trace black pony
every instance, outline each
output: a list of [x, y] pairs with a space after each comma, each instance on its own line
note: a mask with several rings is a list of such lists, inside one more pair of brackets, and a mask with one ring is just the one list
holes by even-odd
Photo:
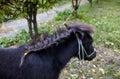
[[42, 38], [37, 40], [36, 42], [32, 42], [18, 47], [16, 48], [0, 48], [0, 79], [58, 79], [59, 75], [61, 71], [65, 66], [69, 60], [73, 57], [77, 57], [82, 60], [82, 59], [87, 60], [91, 60], [96, 56], [96, 52], [94, 50], [93, 45], [92, 47], [93, 40], [90, 34], [94, 31], [93, 30], [90, 26], [82, 24], [72, 25], [70, 26], [66, 24], [65, 23], [66, 29], [64, 28], [60, 29], [53, 34], [51, 35], [49, 35], [45, 33]]

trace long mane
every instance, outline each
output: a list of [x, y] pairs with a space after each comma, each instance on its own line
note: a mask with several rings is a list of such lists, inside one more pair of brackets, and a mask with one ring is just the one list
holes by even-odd
[[58, 28], [60, 29], [56, 29], [58, 30], [53, 33], [54, 34], [43, 33], [40, 38], [39, 38], [35, 41], [29, 42], [31, 43], [26, 44], [27, 49], [33, 51], [40, 51], [40, 50], [48, 48], [54, 45], [58, 45], [61, 41], [62, 40], [63, 41], [69, 37], [70, 35], [69, 31], [68, 31], [64, 28]]
[[70, 30], [64, 28], [58, 28], [53, 34], [43, 33], [40, 38], [36, 41], [33, 41], [27, 44], [26, 45], [27, 49], [32, 51], [36, 51], [40, 50], [45, 49], [54, 45], [57, 45], [61, 43], [61, 41], [65, 41], [63, 40], [68, 39], [72, 31], [69, 31], [72, 29], [78, 29], [82, 31], [84, 31], [90, 34], [94, 32], [92, 27], [88, 25], [84, 24], [74, 24], [76, 25], [72, 25], [68, 26], [72, 28], [70, 29]]

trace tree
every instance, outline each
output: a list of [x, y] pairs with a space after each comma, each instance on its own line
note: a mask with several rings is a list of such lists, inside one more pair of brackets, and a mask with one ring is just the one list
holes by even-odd
[[10, 8], [9, 12], [10, 10], [10, 12], [14, 10], [11, 9], [14, 8], [16, 12], [16, 13], [13, 14], [20, 15], [21, 15], [26, 18], [27, 22], [28, 22], [29, 32], [31, 39], [37, 39], [38, 35], [38, 27], [36, 18], [37, 12], [39, 8], [46, 9], [52, 8], [55, 3], [61, 0], [3, 0], [1, 1], [0, 2], [0, 6], [2, 6], [2, 5], [6, 7], [6, 6]]
[[[73, 14], [77, 19], [78, 16], [77, 11], [80, 5], [81, 0], [72, 0], [72, 4], [73, 10], [74, 8]], [[92, 1], [94, 0], [88, 0], [92, 8]], [[99, 1], [100, 0], [96, 0], [97, 4]]]
[[77, 11], [79, 7], [81, 0], [72, 0], [72, 6], [74, 10], [73, 13], [73, 14], [77, 19], [78, 13], [77, 15]]
[[[92, 8], [92, 6], [93, 0], [88, 0]], [[100, 2], [98, 1], [100, 0], [96, 0], [96, 3]]]
[[[16, 18], [19, 13], [17, 12], [19, 11], [16, 11], [17, 6], [14, 5], [13, 7], [14, 1], [15, 0], [0, 0], [0, 23], [3, 21], [7, 21], [7, 20]], [[13, 14], [14, 14], [14, 15], [13, 16]]]

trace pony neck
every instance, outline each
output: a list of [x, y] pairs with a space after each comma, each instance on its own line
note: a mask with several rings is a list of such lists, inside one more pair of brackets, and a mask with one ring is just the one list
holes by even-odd
[[69, 39], [63, 44], [58, 46], [58, 50], [59, 48], [57, 57], [59, 60], [63, 65], [64, 67], [70, 59], [75, 56], [78, 50], [78, 46], [76, 37], [74, 36], [76, 35], [71, 35]]

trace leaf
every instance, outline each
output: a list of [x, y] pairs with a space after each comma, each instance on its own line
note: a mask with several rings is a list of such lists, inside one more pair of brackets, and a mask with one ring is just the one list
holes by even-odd
[[105, 74], [105, 72], [103, 68], [99, 68], [99, 71], [103, 74]]
[[91, 71], [95, 73], [96, 71], [94, 68], [90, 69], [93, 70]]

